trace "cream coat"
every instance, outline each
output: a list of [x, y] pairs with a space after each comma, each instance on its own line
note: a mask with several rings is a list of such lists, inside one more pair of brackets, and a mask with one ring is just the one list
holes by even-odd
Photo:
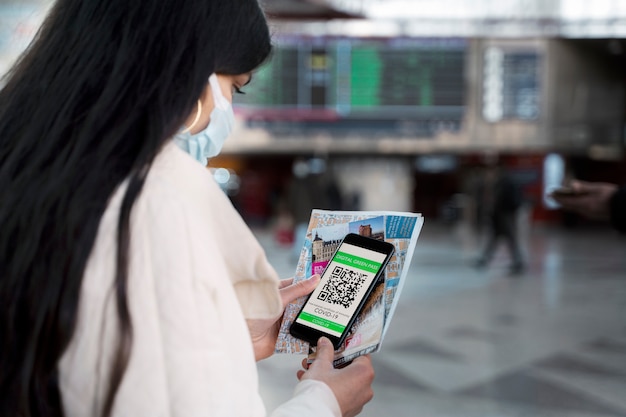
[[[201, 416], [250, 417], [267, 415], [258, 392], [258, 375], [245, 318], [268, 318], [280, 314], [281, 305], [277, 289], [278, 279], [259, 244], [206, 169], [171, 143], [166, 146], [156, 159], [150, 171], [142, 193], [136, 202], [131, 217], [131, 256], [128, 300], [133, 324], [133, 337], [131, 357], [114, 405], [113, 417]], [[60, 379], [62, 399], [67, 417], [99, 416], [108, 384], [108, 376], [116, 343], [118, 323], [112, 288], [115, 262], [117, 220], [125, 186], [121, 186], [113, 196], [102, 219], [96, 241], [86, 268], [82, 286], [77, 327], [71, 343], [60, 362]], [[337, 401], [327, 385], [316, 381], [301, 381], [296, 387], [294, 397], [271, 414], [275, 417], [340, 416]]]

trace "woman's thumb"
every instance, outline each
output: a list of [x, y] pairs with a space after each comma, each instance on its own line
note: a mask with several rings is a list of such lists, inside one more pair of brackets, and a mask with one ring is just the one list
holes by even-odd
[[333, 363], [334, 355], [334, 348], [330, 340], [326, 337], [322, 337], [318, 340], [317, 347], [316, 361], [320, 360], [320, 361]]
[[288, 286], [280, 290], [281, 297], [284, 305], [286, 305], [291, 302], [302, 296], [310, 294], [315, 288], [319, 282], [320, 276], [316, 274], [306, 280], [299, 281], [299, 282]]

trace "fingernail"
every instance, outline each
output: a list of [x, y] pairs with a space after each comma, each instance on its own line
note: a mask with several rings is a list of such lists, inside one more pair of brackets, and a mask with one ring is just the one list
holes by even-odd
[[330, 345], [330, 341], [328, 338], [324, 337], [320, 337], [318, 341], [317, 346], [325, 346]]
[[314, 274], [316, 275], [311, 276], [310, 280], [315, 283], [319, 282], [320, 278], [321, 278], [319, 274]]

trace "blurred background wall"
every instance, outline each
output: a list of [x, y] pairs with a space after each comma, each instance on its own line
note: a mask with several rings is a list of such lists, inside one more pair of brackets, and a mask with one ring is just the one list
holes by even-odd
[[[287, 208], [288, 191], [294, 180], [294, 163], [302, 160], [309, 166], [306, 175], [320, 176], [323, 187], [310, 192], [327, 193], [329, 184], [338, 189], [342, 200], [324, 203], [330, 208], [411, 210], [449, 222], [472, 218], [471, 186], [478, 168], [494, 157], [504, 164], [523, 188], [531, 222], [563, 222], [561, 213], [546, 206], [542, 197], [546, 185], [570, 177], [626, 183], [625, 145], [626, 41], [626, 2], [617, 0], [359, 0], [263, 0], [271, 21], [275, 44], [274, 58], [257, 71], [244, 96], [236, 96], [237, 129], [220, 156], [210, 161], [211, 168], [244, 217], [252, 223], [266, 224]], [[51, 1], [46, 0], [6, 1], [0, 5], [0, 69], [3, 73], [33, 37]]]

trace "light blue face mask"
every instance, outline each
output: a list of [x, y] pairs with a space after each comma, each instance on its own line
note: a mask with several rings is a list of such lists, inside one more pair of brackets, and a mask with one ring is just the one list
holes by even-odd
[[[219, 154], [225, 141], [233, 130], [235, 120], [232, 105], [223, 95], [216, 75], [212, 74], [209, 78], [209, 81], [214, 103], [214, 108], [210, 115], [210, 121], [207, 127], [202, 131], [192, 135], [187, 128], [179, 133], [174, 137], [174, 141], [180, 148], [188, 153], [195, 159], [206, 166], [208, 159]], [[199, 108], [198, 117], [200, 112]]]

